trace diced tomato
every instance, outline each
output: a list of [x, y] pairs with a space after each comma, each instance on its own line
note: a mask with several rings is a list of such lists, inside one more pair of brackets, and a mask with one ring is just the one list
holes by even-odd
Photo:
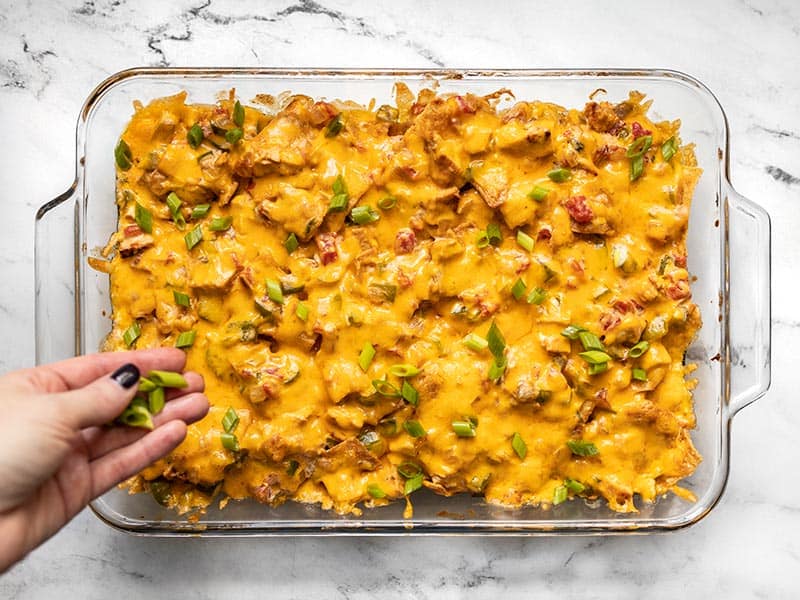
[[336, 245], [336, 233], [322, 233], [316, 236], [316, 241], [320, 254], [320, 258], [323, 265], [330, 264], [338, 259], [338, 253]]
[[585, 224], [591, 222], [594, 216], [593, 212], [586, 202], [585, 196], [580, 195], [578, 196], [574, 196], [568, 199], [565, 205], [570, 216], [576, 223]]
[[406, 228], [398, 230], [395, 241], [395, 253], [399, 255], [402, 254], [407, 254], [411, 252], [416, 245], [416, 236], [413, 230]]
[[537, 234], [537, 240], [542, 241], [551, 239], [552, 235], [551, 229], [547, 228], [541, 228]]
[[124, 228], [124, 233], [126, 237], [133, 237], [139, 235], [143, 233], [142, 229], [137, 225], [129, 225]]
[[674, 257], [674, 261], [675, 265], [682, 268], [686, 268], [687, 264], [687, 257], [684, 255], [677, 255], [675, 256]]

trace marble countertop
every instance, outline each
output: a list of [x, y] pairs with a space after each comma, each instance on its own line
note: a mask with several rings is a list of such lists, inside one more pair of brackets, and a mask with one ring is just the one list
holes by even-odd
[[388, 3], [323, 0], [248, 1], [188, 0], [169, 2], [116, 0], [32, 2], [0, 1], [0, 129], [7, 135], [0, 176], [4, 217], [0, 239], [0, 272], [9, 284], [0, 288], [0, 372], [33, 364], [33, 216], [38, 206], [67, 188], [73, 177], [75, 119], [87, 94], [111, 73], [133, 66], [502, 67], [660, 67], [686, 71], [708, 84], [725, 108], [731, 128], [731, 178], [739, 192], [766, 207], [773, 219], [773, 386], [767, 395], [734, 419], [730, 483], [722, 501], [705, 520], [686, 530], [659, 536], [561, 538], [193, 539], [144, 539], [117, 533], [85, 510], [65, 530], [0, 579], [1, 598], [217, 597], [362, 598], [406, 596], [415, 598], [534, 597], [628, 598], [647, 592], [652, 597], [796, 598], [800, 563], [800, 485], [794, 451], [800, 417], [789, 376], [794, 371], [791, 345], [798, 337], [796, 255], [800, 250], [800, 68], [800, 5], [793, 1], [664, 2], [651, 6], [632, 1], [608, 3], [594, 9], [591, 2], [450, 2], [422, 3], [405, 0]]

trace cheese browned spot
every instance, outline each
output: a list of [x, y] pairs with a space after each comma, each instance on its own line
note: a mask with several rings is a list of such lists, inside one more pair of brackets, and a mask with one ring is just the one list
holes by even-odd
[[[107, 248], [114, 322], [104, 349], [125, 349], [123, 334], [136, 320], [142, 328], [136, 348], [174, 345], [180, 332], [196, 331], [186, 367], [203, 373], [212, 411], [191, 428], [184, 444], [132, 481], [132, 490], [151, 489], [162, 503], [184, 510], [208, 504], [213, 488], [232, 498], [252, 498], [274, 505], [290, 500], [315, 503], [345, 513], [397, 499], [420, 482], [438, 494], [473, 493], [505, 506], [548, 505], [574, 495], [605, 498], [613, 511], [635, 511], [634, 496], [652, 502], [693, 472], [700, 460], [689, 435], [695, 421], [684, 353], [700, 324], [699, 311], [691, 301], [685, 242], [691, 194], [699, 173], [691, 145], [680, 146], [667, 163], [660, 145], [678, 135], [679, 122], [651, 122], [642, 96], [635, 92], [618, 105], [589, 103], [584, 111], [532, 100], [498, 110], [502, 96], [443, 96], [426, 89], [415, 98], [399, 84], [397, 106], [371, 110], [347, 102], [325, 103], [297, 95], [274, 115], [246, 107], [242, 139], [224, 134], [233, 128], [234, 94], [215, 105], [187, 105], [184, 93], [139, 106], [122, 136], [132, 151], [133, 167], [117, 173], [119, 226]], [[222, 418], [230, 406], [238, 413], [234, 444], [222, 445]], [[153, 214], [152, 233], [145, 235], [133, 226], [136, 202]], [[644, 170], [633, 182], [627, 149], [635, 142]], [[206, 138], [197, 148], [188, 143], [187, 131], [197, 123]], [[493, 322], [506, 342], [481, 346]], [[174, 306], [173, 289], [190, 295], [191, 307]], [[185, 235], [199, 226], [203, 238], [190, 249]], [[193, 206], [210, 203], [209, 213], [192, 221]], [[171, 191], [183, 202], [175, 213], [165, 202]], [[585, 355], [581, 339], [600, 348]], [[561, 334], [571, 324], [574, 340]]]

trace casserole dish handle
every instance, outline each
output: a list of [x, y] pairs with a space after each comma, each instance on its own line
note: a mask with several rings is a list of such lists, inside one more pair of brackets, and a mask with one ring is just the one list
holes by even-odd
[[37, 365], [75, 356], [77, 340], [76, 329], [76, 302], [78, 253], [76, 229], [79, 193], [79, 182], [77, 178], [68, 190], [40, 207], [35, 216], [35, 245], [34, 252], [35, 274], [35, 340]]
[[730, 366], [730, 399], [729, 408], [731, 416], [766, 393], [770, 384], [771, 304], [771, 239], [769, 215], [764, 209], [737, 193], [727, 180], [724, 185], [725, 201], [723, 205], [726, 215], [727, 227], [725, 239], [729, 283], [728, 294], [729, 319], [726, 333], [728, 337], [728, 355], [721, 358]]

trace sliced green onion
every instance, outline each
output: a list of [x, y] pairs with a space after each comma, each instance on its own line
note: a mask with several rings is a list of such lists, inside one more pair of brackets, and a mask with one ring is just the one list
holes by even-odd
[[180, 210], [182, 202], [175, 192], [170, 192], [166, 199], [166, 203], [171, 213], [174, 222], [178, 228], [182, 231], [185, 225], [185, 220]]
[[569, 448], [574, 455], [585, 457], [597, 455], [599, 452], [594, 443], [581, 440], [568, 440], [566, 443]]
[[576, 494], [580, 494], [582, 492], [586, 490], [586, 486], [579, 481], [568, 478], [564, 480], [564, 484], [568, 490]]
[[214, 217], [210, 222], [208, 227], [210, 231], [217, 232], [225, 231], [231, 227], [232, 221], [232, 217], [228, 216], [229, 217]]
[[238, 127], [242, 127], [244, 123], [245, 117], [245, 113], [244, 108], [241, 104], [239, 100], [237, 100], [234, 106], [233, 113], [233, 121]]
[[639, 358], [649, 349], [650, 345], [648, 341], [643, 340], [638, 343], [631, 348], [628, 352], [628, 356], [635, 358]]
[[225, 137], [226, 141], [232, 145], [234, 145], [238, 142], [243, 138], [243, 130], [238, 127], [229, 130], [225, 133]]
[[408, 420], [403, 423], [403, 426], [406, 431], [411, 437], [416, 438], [422, 437], [426, 435], [426, 431], [418, 421], [414, 420]]
[[486, 230], [486, 235], [490, 244], [496, 246], [500, 245], [503, 239], [499, 224], [493, 223], [488, 223]]
[[221, 423], [225, 432], [228, 433], [233, 433], [240, 421], [240, 419], [236, 411], [231, 407], [229, 407], [226, 412], [222, 419]]
[[195, 340], [196, 335], [196, 331], [190, 330], [191, 331], [181, 332], [177, 338], [175, 346], [179, 348], [191, 347]]
[[154, 427], [151, 414], [146, 406], [137, 404], [130, 404], [116, 420], [125, 425], [132, 427], [138, 427], [152, 430]]
[[203, 234], [201, 226], [197, 225], [196, 227], [189, 232], [184, 236], [185, 242], [188, 250], [191, 250], [193, 248], [203, 240]]
[[377, 393], [382, 396], [389, 397], [400, 397], [401, 393], [399, 389], [395, 386], [389, 382], [383, 379], [377, 379], [372, 381], [372, 384]]
[[555, 168], [547, 172], [547, 177], [552, 181], [558, 183], [562, 183], [567, 181], [572, 178], [572, 174], [570, 170], [565, 168]]
[[283, 291], [279, 282], [271, 279], [267, 279], [266, 283], [267, 293], [269, 298], [273, 301], [281, 305], [284, 301]]
[[378, 201], [377, 205], [382, 211], [387, 211], [395, 207], [397, 203], [397, 198], [393, 196], [387, 196]]
[[202, 218], [206, 216], [210, 210], [211, 206], [210, 204], [201, 204], [193, 207], [191, 214], [191, 219], [196, 220]]
[[413, 406], [418, 406], [419, 396], [418, 391], [407, 381], [404, 380], [401, 389], [401, 397], [408, 403]]
[[178, 290], [173, 290], [173, 297], [176, 305], [182, 306], [188, 308], [191, 306], [191, 303], [189, 295], [182, 292], [176, 291]]
[[423, 473], [422, 467], [416, 463], [409, 461], [403, 461], [397, 468], [398, 473], [405, 479], [410, 479], [419, 475], [422, 475]]
[[516, 240], [519, 246], [529, 252], [533, 251], [535, 243], [534, 239], [523, 231], [518, 229], [516, 236]]
[[299, 241], [294, 233], [290, 233], [290, 235], [285, 239], [284, 245], [286, 249], [288, 254], [292, 254], [299, 246]]
[[486, 339], [487, 339], [489, 349], [493, 356], [498, 360], [502, 359], [506, 345], [504, 338], [502, 334], [497, 326], [495, 321], [493, 321], [488, 331]]
[[404, 364], [400, 364], [394, 365], [389, 369], [390, 374], [401, 378], [405, 377], [408, 378], [416, 376], [420, 373], [420, 369], [410, 364], [402, 363]]
[[590, 350], [579, 353], [579, 356], [584, 359], [587, 363], [592, 364], [600, 364], [609, 362], [612, 357], [603, 351], [597, 350]]
[[477, 248], [485, 248], [489, 246], [489, 238], [486, 232], [482, 231], [476, 241]]
[[203, 130], [199, 124], [195, 123], [189, 129], [187, 133], [187, 140], [191, 147], [195, 148], [199, 147], [202, 142], [204, 138], [204, 134]]
[[512, 294], [516, 300], [520, 300], [525, 294], [526, 288], [527, 287], [524, 281], [519, 277], [513, 285], [511, 289]]
[[513, 449], [520, 459], [523, 460], [526, 458], [527, 452], [527, 446], [521, 435], [517, 431], [513, 435], [511, 443]]
[[608, 370], [608, 364], [606, 361], [605, 363], [591, 364], [589, 365], [589, 369], [588, 371], [590, 375], [596, 375], [604, 372]]
[[219, 435], [223, 447], [227, 450], [235, 452], [239, 451], [240, 449], [238, 440], [235, 434], [226, 432]]
[[469, 420], [454, 420], [451, 424], [453, 430], [458, 437], [476, 437], [476, 428], [474, 424]]
[[135, 221], [143, 232], [148, 233], [152, 233], [152, 215], [149, 210], [148, 210], [136, 202], [135, 207]]
[[280, 283], [280, 287], [284, 295], [288, 295], [297, 294], [305, 290], [305, 285], [302, 283], [295, 277], [291, 275], [287, 275], [289, 276], [282, 277]]
[[359, 365], [362, 371], [366, 372], [371, 364], [376, 354], [376, 350], [372, 344], [368, 342], [366, 342], [363, 347], [359, 357]]
[[158, 387], [153, 381], [145, 377], [141, 377], [139, 382], [138, 389], [139, 392], [147, 393]]
[[567, 500], [568, 496], [568, 489], [564, 484], [555, 488], [554, 492], [553, 501], [553, 505], [555, 506], [560, 504]]
[[668, 265], [671, 260], [671, 255], [663, 255], [660, 261], [659, 267], [657, 272], [659, 276], [663, 275]]
[[380, 420], [378, 424], [378, 429], [381, 434], [386, 437], [390, 437], [396, 435], [398, 431], [397, 422], [394, 418]]
[[638, 381], [647, 382], [647, 374], [645, 370], [640, 368], [634, 368], [632, 371], [632, 379]]
[[397, 293], [397, 286], [392, 284], [377, 283], [369, 286], [370, 289], [375, 291], [375, 294], [382, 297], [382, 298], [391, 303], [395, 301]]
[[534, 304], [539, 305], [543, 303], [547, 296], [547, 292], [541, 287], [537, 287], [532, 290], [526, 299], [528, 304]]
[[286, 474], [291, 477], [295, 475], [299, 467], [299, 463], [297, 460], [291, 459], [288, 463], [286, 470]]
[[344, 211], [348, 203], [348, 198], [347, 194], [336, 194], [332, 196], [332, 197], [328, 208], [329, 212], [340, 212]]
[[595, 350], [604, 351], [605, 349], [602, 343], [596, 335], [588, 331], [581, 331], [578, 333], [578, 337], [585, 351], [586, 350]]
[[464, 345], [473, 350], [477, 352], [483, 351], [488, 348], [488, 341], [474, 333], [470, 333], [464, 337], [462, 341]]
[[[536, 186], [527, 194], [529, 198], [533, 199], [534, 201], [541, 202], [548, 196], [549, 190], [546, 188], [540, 186]], [[550, 176], [548, 173], [548, 177]]]
[[382, 499], [386, 497], [386, 493], [376, 484], [370, 484], [367, 488], [367, 492], [372, 498], [377, 499]]
[[351, 210], [350, 215], [351, 220], [355, 223], [362, 226], [376, 222], [380, 219], [380, 215], [370, 206], [356, 206]]
[[677, 152], [677, 144], [674, 136], [664, 142], [661, 147], [661, 153], [663, 158], [665, 162], [669, 162]]
[[147, 378], [157, 386], [168, 388], [179, 388], [177, 389], [188, 387], [188, 383], [183, 375], [180, 373], [169, 371], [153, 370], [148, 372]]
[[165, 389], [162, 387], [156, 387], [148, 393], [148, 406], [149, 412], [153, 415], [160, 413], [163, 409], [165, 405]]
[[409, 495], [422, 487], [424, 478], [422, 473], [406, 480], [404, 487], [404, 495]]
[[341, 114], [342, 113], [338, 114], [327, 124], [326, 129], [325, 137], [330, 138], [336, 137], [342, 130], [344, 125], [341, 119]]
[[130, 348], [134, 343], [141, 335], [141, 327], [138, 322], [135, 321], [123, 334], [123, 339], [127, 347]]
[[339, 194], [347, 194], [346, 184], [342, 175], [338, 175], [334, 181], [332, 185], [332, 190], [334, 195]]
[[584, 331], [586, 329], [580, 326], [571, 324], [565, 328], [561, 331], [561, 335], [571, 340], [577, 340], [580, 332]]
[[632, 158], [630, 164], [630, 181], [634, 181], [638, 179], [643, 174], [644, 164], [643, 156], [639, 155]]
[[626, 152], [626, 156], [629, 158], [641, 157], [652, 145], [652, 135], [646, 135], [638, 138], [629, 146]]
[[307, 306], [302, 302], [298, 302], [296, 310], [296, 316], [302, 321], [307, 321], [309, 314], [309, 310]]
[[122, 170], [126, 171], [130, 169], [132, 165], [132, 153], [127, 143], [122, 139], [120, 139], [114, 151], [114, 155], [117, 166]]
[[504, 357], [502, 360], [494, 359], [490, 367], [488, 376], [490, 380], [496, 382], [502, 377], [505, 372], [506, 366], [507, 364]]

